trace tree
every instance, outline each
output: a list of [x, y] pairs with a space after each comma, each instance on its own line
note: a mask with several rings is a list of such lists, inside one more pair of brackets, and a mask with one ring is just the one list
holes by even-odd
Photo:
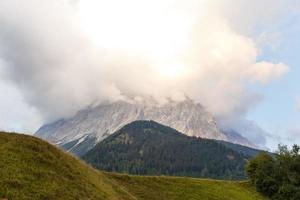
[[246, 166], [246, 171], [252, 182], [256, 187], [258, 191], [263, 193], [267, 195], [267, 196], [271, 196], [275, 193], [277, 192], [278, 188], [276, 181], [273, 176], [274, 174], [274, 167], [275, 161], [272, 156], [264, 152], [262, 153], [261, 153], [249, 162]]
[[266, 153], [259, 154], [258, 156], [249, 161], [249, 162], [246, 166], [246, 171], [251, 181], [256, 187], [258, 191], [270, 197], [274, 200], [300, 200], [300, 148], [297, 144], [293, 146], [292, 150], [290, 150], [285, 146], [279, 145], [277, 151], [274, 156]]

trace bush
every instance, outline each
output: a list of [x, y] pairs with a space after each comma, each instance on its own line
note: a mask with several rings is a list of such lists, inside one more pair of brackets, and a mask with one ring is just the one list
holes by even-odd
[[258, 191], [270, 197], [278, 191], [278, 186], [275, 179], [271, 177], [267, 176], [267, 177], [260, 178], [256, 180], [255, 184]]
[[300, 163], [299, 146], [294, 145], [292, 150], [288, 150], [287, 146], [279, 146], [277, 153], [275, 155], [271, 155], [267, 153], [262, 153], [257, 156], [250, 161], [246, 166], [246, 172], [250, 179], [257, 189], [260, 192], [274, 200], [300, 200]]

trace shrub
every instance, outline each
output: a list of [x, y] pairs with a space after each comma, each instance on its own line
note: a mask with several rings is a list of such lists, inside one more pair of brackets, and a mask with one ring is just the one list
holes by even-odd
[[292, 150], [288, 150], [287, 146], [279, 146], [278, 150], [275, 155], [271, 155], [267, 153], [262, 153], [257, 156], [251, 160], [249, 162], [246, 166], [246, 172], [249, 177], [251, 181], [255, 186], [258, 191], [269, 197], [270, 197], [274, 200], [300, 200], [300, 156], [299, 152], [300, 146], [294, 145]]

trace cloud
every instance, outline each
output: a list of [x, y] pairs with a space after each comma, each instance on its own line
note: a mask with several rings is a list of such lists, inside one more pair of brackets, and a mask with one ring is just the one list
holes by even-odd
[[260, 62], [255, 64], [248, 70], [250, 71], [247, 72], [250, 77], [252, 77], [250, 79], [254, 82], [259, 82], [265, 84], [269, 82], [271, 80], [279, 78], [288, 71], [288, 66], [282, 63], [275, 64], [267, 62]]
[[[290, 14], [299, 12], [299, 2], [296, 0], [263, 0], [265, 1], [255, 0], [250, 1], [246, 0], [223, 0], [215, 2], [220, 8], [220, 12], [223, 12], [224, 14], [231, 23], [233, 28], [239, 32], [243, 34], [249, 35], [253, 35], [257, 30], [262, 31], [274, 28], [279, 26], [287, 20], [286, 16]], [[267, 32], [263, 34], [268, 34]], [[252, 28], [255, 27], [255, 29]]]
[[299, 137], [300, 139], [300, 129], [294, 128], [296, 129], [290, 129], [286, 131], [284, 131], [284, 134], [276, 135], [278, 136], [273, 135], [269, 135], [268, 138], [269, 142], [269, 146], [271, 146], [273, 151], [276, 151], [278, 147], [278, 144], [285, 145], [289, 145], [287, 146], [291, 147], [295, 144], [299, 144], [300, 142]]
[[297, 110], [300, 111], [300, 99], [298, 99], [298, 101], [296, 103]]
[[282, 41], [282, 33], [280, 32], [263, 32], [257, 37], [256, 42], [260, 48], [265, 48], [263, 49], [271, 50], [273, 52], [277, 50], [280, 46]]
[[298, 144], [299, 144], [300, 140], [299, 141], [300, 135], [300, 129], [291, 129], [290, 131], [289, 129], [286, 135], [286, 140], [287, 140], [289, 145]]
[[[257, 1], [251, 5], [253, 9], [244, 8], [248, 2], [232, 1], [225, 6], [225, 2], [203, 0], [199, 1], [152, 1], [130, 0], [125, 3], [120, 0], [106, 1], [84, 0], [77, 1], [47, 0], [43, 1], [35, 0], [20, 1], [16, 0], [5, 0], [0, 2], [0, 56], [6, 63], [6, 67], [1, 68], [22, 94], [25, 102], [38, 111], [46, 122], [69, 115], [94, 102], [111, 101], [147, 95], [153, 96], [162, 102], [168, 98], [181, 99], [186, 95], [201, 103], [218, 118], [229, 116], [243, 116], [252, 107], [262, 100], [262, 95], [249, 92], [245, 85], [249, 83], [266, 84], [280, 77], [287, 72], [288, 68], [285, 64], [258, 60], [260, 50], [254, 37], [247, 35], [243, 25], [252, 26], [252, 19], [256, 22], [269, 17], [269, 12], [262, 16], [258, 12], [253, 14], [250, 10], [261, 9], [270, 12]], [[277, 14], [277, 8], [281, 8], [283, 2], [270, 4], [274, 1], [266, 1], [272, 7], [271, 12]]]
[[243, 136], [247, 138], [247, 139], [258, 147], [261, 148], [266, 148], [266, 138], [268, 138], [272, 135], [266, 131], [259, 126], [255, 121], [246, 119], [244, 116], [238, 116], [240, 117], [234, 116], [230, 116], [232, 117], [228, 117], [219, 119], [219, 125], [222, 131], [223, 130], [234, 130], [239, 133]]
[[[21, 132], [26, 133], [30, 133], [38, 128], [42, 122], [41, 117], [35, 107], [29, 105], [25, 102], [23, 97], [19, 90], [12, 84], [10, 84], [8, 80], [4, 80], [3, 74], [0, 74], [1, 79], [0, 80], [0, 89], [1, 99], [0, 108], [1, 112], [0, 119], [0, 130], [9, 131]], [[3, 64], [0, 59], [0, 70]]]

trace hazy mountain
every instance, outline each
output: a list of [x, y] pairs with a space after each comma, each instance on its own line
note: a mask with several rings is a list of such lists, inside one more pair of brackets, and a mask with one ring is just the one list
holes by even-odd
[[[125, 126], [99, 143], [82, 158], [95, 167], [102, 170], [141, 175], [172, 175], [181, 176], [204, 177], [223, 179], [241, 179], [246, 178], [244, 171], [244, 167], [248, 159], [251, 157], [249, 148], [240, 146], [236, 147], [234, 145], [230, 146], [218, 141], [187, 136], [171, 128], [152, 121], [135, 121]], [[256, 154], [260, 151], [251, 149]]]
[[226, 135], [226, 141], [227, 141], [231, 143], [237, 144], [241, 144], [241, 145], [250, 147], [255, 148], [257, 148], [257, 146], [256, 146], [252, 143], [246, 138], [244, 137], [234, 130], [230, 129], [229, 130], [227, 129], [221, 129], [222, 133]]
[[[222, 140], [249, 146], [252, 146], [249, 141], [238, 134], [230, 134], [220, 131], [213, 116], [208, 112], [199, 104], [194, 103], [192, 100], [186, 100], [182, 102], [171, 102], [161, 105], [149, 100], [150, 101], [136, 102], [132, 102], [120, 101], [113, 103], [102, 104], [97, 106], [91, 106], [80, 111], [71, 118], [59, 120], [53, 123], [44, 125], [37, 131], [35, 135], [56, 144], [58, 144], [68, 151], [72, 152], [78, 155], [82, 155], [88, 150], [92, 148], [96, 143], [102, 140], [128, 123], [138, 120], [153, 120], [176, 129], [177, 130], [189, 136], [193, 136], [211, 139]], [[84, 143], [84, 148], [80, 147], [82, 141]]]

